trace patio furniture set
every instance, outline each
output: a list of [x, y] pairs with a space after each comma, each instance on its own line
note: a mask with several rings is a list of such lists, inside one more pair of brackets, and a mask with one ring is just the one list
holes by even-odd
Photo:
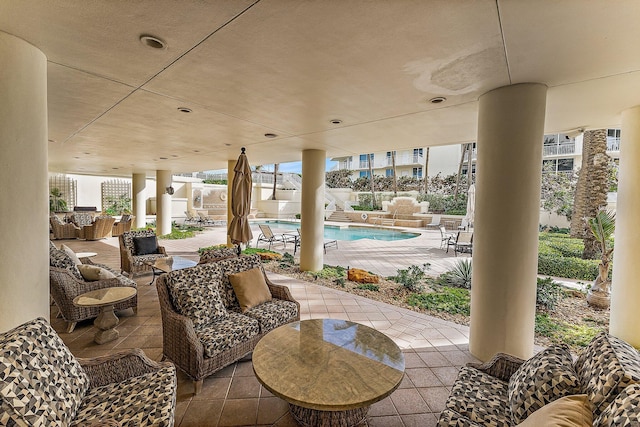
[[[283, 232], [274, 232], [269, 225], [263, 224], [258, 224], [261, 232], [256, 241], [256, 247], [259, 247], [260, 242], [268, 243], [269, 250], [271, 250], [272, 245], [275, 243], [282, 243], [285, 249], [287, 243], [293, 243], [294, 247], [294, 256], [301, 243], [301, 231], [298, 227], [295, 233], [291, 233], [286, 230]], [[333, 247], [338, 248], [338, 241], [334, 239], [324, 239], [323, 246], [325, 255], [328, 247]]]
[[[26, 386], [22, 378], [31, 375], [25, 363], [11, 362], [10, 370], [15, 396], [37, 396], [26, 404], [57, 405], [44, 390], [64, 384], [65, 398], [75, 404], [65, 406], [66, 414], [46, 412], [44, 416], [61, 416], [71, 425], [89, 425], [107, 400], [119, 423], [154, 409], [154, 425], [172, 425], [176, 388], [174, 365], [193, 379], [195, 392], [200, 392], [204, 378], [253, 352], [253, 364], [257, 379], [271, 392], [289, 402], [292, 416], [307, 425], [355, 425], [362, 421], [370, 404], [387, 396], [399, 385], [404, 373], [404, 358], [393, 342], [377, 331], [344, 332], [361, 327], [355, 323], [327, 319], [300, 322], [300, 305], [292, 297], [287, 287], [273, 284], [264, 273], [259, 255], [239, 256], [238, 246], [203, 251], [198, 265], [164, 273], [156, 280], [162, 319], [164, 359], [174, 363], [158, 364], [147, 359], [140, 350], [93, 360], [75, 360], [58, 337], [42, 318], [0, 335], [1, 363], [15, 359], [14, 348], [6, 342], [28, 342], [30, 354], [51, 354], [51, 345], [67, 363], [51, 368], [56, 374], [36, 385]], [[640, 353], [624, 341], [603, 333], [596, 337], [574, 362], [566, 346], [552, 346], [525, 361], [503, 354], [484, 364], [469, 364], [461, 369], [438, 422], [438, 426], [535, 425], [560, 417], [584, 419], [596, 426], [631, 426], [640, 424]], [[79, 307], [69, 302], [90, 290], [129, 286], [135, 293], [136, 283], [104, 266], [115, 278], [90, 281], [78, 269], [101, 266], [84, 257], [78, 265], [66, 251], [51, 244], [51, 294], [63, 317], [70, 322], [98, 316], [100, 308]], [[348, 389], [341, 381], [347, 381], [357, 392], [350, 375], [361, 379], [376, 371], [375, 381], [380, 387], [368, 385], [359, 396], [342, 396], [338, 391]], [[2, 408], [11, 420], [27, 420], [29, 416], [19, 406], [3, 398]], [[136, 308], [136, 295], [114, 305], [114, 309]], [[318, 382], [318, 387], [299, 387], [301, 377]], [[151, 396], [145, 395], [151, 383], [161, 391]], [[387, 355], [382, 365], [378, 356], [384, 348]], [[312, 375], [307, 370], [330, 365]], [[99, 378], [85, 383], [85, 377], [96, 374]], [[133, 237], [124, 235], [120, 241], [133, 241]], [[374, 354], [379, 362], [364, 360]], [[136, 368], [118, 368], [131, 362]], [[147, 399], [143, 410], [138, 399]], [[122, 391], [134, 388], [132, 396]], [[100, 418], [110, 420], [108, 411]], [[40, 331], [35, 335], [28, 331], [34, 328]], [[302, 354], [306, 362], [298, 367]]]
[[108, 215], [102, 215], [94, 217], [91, 212], [75, 212], [63, 220], [55, 214], [51, 212], [50, 219], [50, 228], [54, 239], [72, 239], [76, 238], [88, 240], [97, 240], [112, 236], [118, 236], [125, 232], [130, 231], [134, 217], [130, 215], [123, 215], [119, 221]]

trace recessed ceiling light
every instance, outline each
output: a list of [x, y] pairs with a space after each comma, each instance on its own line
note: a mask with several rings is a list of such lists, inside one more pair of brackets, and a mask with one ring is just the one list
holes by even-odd
[[89, 155], [92, 153], [86, 152], [85, 152], [82, 154]]
[[338, 119], [332, 119], [331, 118], [330, 123], [335, 125], [342, 124], [342, 120]]
[[120, 169], [117, 167], [112, 167], [113, 171], [114, 170]]
[[164, 160], [168, 160], [168, 158], [166, 157], [161, 157], [158, 159]]
[[74, 156], [74, 159], [80, 159], [80, 157], [78, 156]]
[[233, 144], [228, 143], [223, 144], [228, 147], [229, 147]]
[[264, 136], [268, 138], [273, 138], [277, 137], [277, 134], [271, 133], [265, 133]]
[[198, 153], [201, 151], [199, 150], [193, 150], [194, 153]]
[[174, 154], [170, 156], [172, 156], [172, 157], [176, 158], [179, 156]]
[[48, 142], [51, 143], [56, 143], [57, 141], [53, 139], [48, 139]]
[[161, 39], [152, 35], [144, 34], [140, 36], [140, 40], [142, 44], [148, 47], [155, 49], [165, 49], [166, 47], [166, 43]]
[[190, 108], [186, 107], [178, 107], [177, 110], [183, 113], [190, 113], [193, 111]]
[[429, 99], [431, 100], [428, 101], [433, 104], [438, 104], [443, 102], [447, 100], [445, 99], [447, 98], [440, 96]]

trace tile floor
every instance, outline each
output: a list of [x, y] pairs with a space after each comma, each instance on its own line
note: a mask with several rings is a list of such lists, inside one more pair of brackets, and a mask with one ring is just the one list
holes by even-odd
[[[365, 424], [369, 426], [434, 426], [460, 366], [475, 360], [468, 351], [468, 328], [408, 310], [270, 273], [271, 280], [288, 286], [301, 305], [301, 318], [333, 318], [350, 320], [373, 327], [391, 337], [403, 350], [405, 356], [406, 374], [401, 386], [387, 398], [372, 405]], [[287, 404], [264, 389], [254, 377], [250, 357], [231, 365], [206, 379], [201, 394], [194, 396], [191, 380], [179, 372], [176, 427], [203, 426], [296, 426], [288, 411]], [[136, 316], [129, 310], [121, 313], [120, 336], [116, 341], [102, 345], [93, 343], [94, 328], [91, 321], [81, 322], [72, 334], [64, 334], [65, 324], [61, 319], [55, 318], [56, 310], [52, 309], [51, 322], [77, 357], [92, 357], [128, 348], [142, 348], [149, 357], [159, 361], [162, 353], [161, 322], [155, 286], [149, 286], [150, 275], [139, 277], [139, 307]], [[383, 243], [384, 250], [380, 252], [379, 241], [372, 244], [341, 241], [339, 250], [329, 249], [324, 263], [331, 264], [330, 255], [341, 259], [340, 266], [348, 262], [355, 266], [381, 273], [389, 270], [416, 264], [416, 259], [434, 264], [439, 268], [454, 257], [430, 257], [429, 254], [445, 253], [439, 249], [439, 233], [414, 239], [413, 249], [404, 241]], [[178, 241], [161, 241], [168, 253], [197, 259], [197, 248], [224, 242], [224, 228], [211, 229], [195, 238]], [[53, 241], [59, 246], [62, 242], [76, 251], [91, 251], [99, 253], [93, 261], [119, 268], [119, 256], [116, 237], [93, 242], [76, 240]], [[367, 265], [360, 264], [366, 256], [375, 258]], [[377, 257], [386, 258], [385, 263], [377, 263]], [[372, 247], [378, 247], [378, 252], [372, 252]]]

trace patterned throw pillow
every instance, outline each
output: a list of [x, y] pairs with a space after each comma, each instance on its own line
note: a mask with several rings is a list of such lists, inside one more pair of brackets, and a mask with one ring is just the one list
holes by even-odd
[[65, 426], [71, 423], [89, 387], [90, 380], [80, 365], [60, 338], [44, 318], [38, 318], [17, 327], [0, 335], [0, 373], [2, 388], [1, 398], [3, 402], [0, 414], [2, 425], [12, 425], [16, 420], [18, 425], [41, 426]]
[[565, 396], [580, 393], [578, 377], [573, 368], [573, 360], [567, 345], [553, 345], [524, 362], [512, 376], [509, 382], [508, 395], [513, 423], [517, 424], [525, 420], [528, 416], [548, 403]]
[[169, 273], [167, 282], [167, 287], [173, 304], [175, 308], [179, 313], [192, 319], [195, 326], [205, 325], [217, 320], [225, 318], [229, 316], [218, 291], [219, 285], [218, 281], [211, 275], [211, 265], [204, 264], [193, 267], [179, 270]]
[[50, 247], [49, 253], [50, 255], [50, 266], [69, 270], [75, 277], [81, 280], [84, 280], [77, 267], [75, 263], [69, 256], [65, 251], [53, 248]]
[[203, 263], [208, 262], [217, 261], [229, 258], [237, 257], [239, 249], [238, 245], [234, 245], [231, 247], [219, 247], [206, 250], [202, 252], [200, 256], [199, 263]]
[[640, 383], [640, 355], [636, 349], [621, 339], [602, 332], [594, 338], [579, 356], [575, 363], [575, 369], [581, 382], [583, 390], [589, 397], [594, 406], [594, 417], [600, 415], [606, 406], [613, 401], [616, 396], [629, 385]]
[[604, 409], [593, 425], [596, 427], [631, 427], [640, 425], [640, 385], [634, 384], [624, 389], [615, 399], [611, 404]]

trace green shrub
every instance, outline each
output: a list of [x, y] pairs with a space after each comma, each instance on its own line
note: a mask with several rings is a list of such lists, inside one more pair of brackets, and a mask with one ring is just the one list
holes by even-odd
[[421, 266], [413, 265], [405, 269], [397, 269], [397, 275], [388, 277], [388, 279], [393, 281], [402, 285], [411, 291], [416, 292], [421, 292], [424, 288], [421, 282], [425, 279], [426, 276], [425, 271], [430, 268], [430, 264], [426, 263]]
[[598, 273], [598, 260], [584, 260], [581, 258], [583, 250], [583, 243], [581, 239], [572, 238], [565, 234], [541, 232], [539, 237], [538, 254], [538, 273], [544, 275], [591, 281], [595, 279]]
[[315, 279], [319, 278], [326, 279], [335, 279], [342, 278], [346, 277], [346, 269], [341, 266], [336, 266], [324, 265], [322, 270], [315, 272], [309, 272]]
[[379, 291], [379, 286], [375, 284], [368, 283], [364, 283], [357, 286], [357, 289], [374, 291], [377, 292]]
[[285, 252], [282, 257], [280, 261], [280, 267], [285, 268], [293, 267], [295, 264], [295, 258], [290, 253], [286, 252]]
[[438, 284], [445, 286], [451, 286], [460, 288], [471, 289], [472, 264], [470, 259], [462, 259], [457, 261], [452, 269], [440, 275], [437, 280]]
[[565, 257], [558, 255], [539, 254], [538, 259], [538, 274], [575, 279], [579, 280], [594, 281], [598, 273], [598, 260], [583, 260], [579, 258]]
[[554, 310], [557, 304], [563, 298], [563, 291], [561, 285], [550, 277], [542, 279], [538, 277], [537, 281], [536, 302], [537, 307], [546, 310]]
[[448, 287], [444, 287], [439, 291], [431, 293], [412, 294], [407, 298], [407, 303], [412, 306], [427, 310], [440, 311], [452, 314], [460, 314], [470, 316], [470, 291], [465, 289]]

